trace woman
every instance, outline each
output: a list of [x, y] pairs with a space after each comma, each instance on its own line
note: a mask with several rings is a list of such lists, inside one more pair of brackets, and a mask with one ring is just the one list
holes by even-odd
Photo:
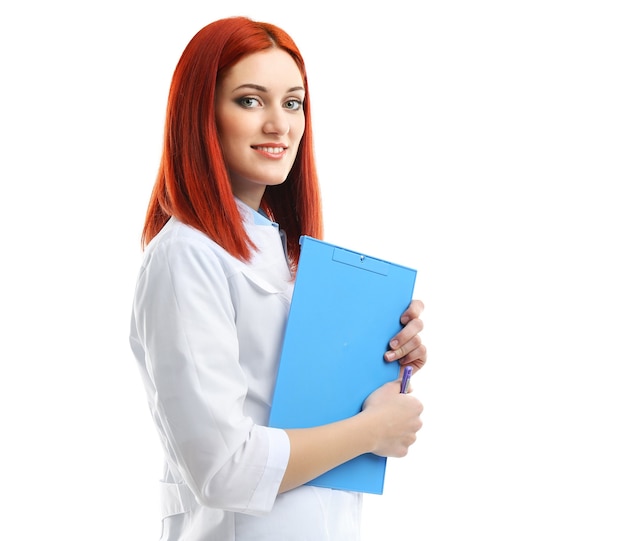
[[[422, 404], [413, 396], [399, 393], [399, 382], [387, 383], [367, 398], [361, 413], [344, 421], [310, 429], [284, 430], [267, 427], [278, 360], [298, 262], [300, 234], [321, 238], [322, 226], [319, 191], [314, 161], [306, 71], [300, 53], [290, 37], [278, 27], [238, 17], [216, 21], [199, 31], [185, 49], [173, 75], [168, 104], [162, 160], [148, 209], [143, 235], [145, 257], [137, 284], [132, 316], [131, 341], [165, 453], [165, 470], [162, 484], [163, 540], [358, 540], [361, 494], [313, 487], [303, 483], [362, 453], [371, 452], [384, 456], [404, 456], [421, 426]], [[400, 319], [405, 328], [392, 340], [385, 360], [419, 368], [426, 362], [426, 351], [420, 340], [422, 303], [414, 300]]]

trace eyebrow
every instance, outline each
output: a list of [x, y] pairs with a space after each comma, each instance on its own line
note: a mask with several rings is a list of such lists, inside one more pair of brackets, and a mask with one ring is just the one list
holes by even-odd
[[[264, 86], [252, 83], [246, 83], [239, 86], [232, 91], [234, 92], [246, 88], [257, 90], [257, 91], [267, 93], [268, 89]], [[305, 91], [304, 87], [300, 86], [296, 86], [288, 89], [287, 88], [287, 92], [301, 91]]]

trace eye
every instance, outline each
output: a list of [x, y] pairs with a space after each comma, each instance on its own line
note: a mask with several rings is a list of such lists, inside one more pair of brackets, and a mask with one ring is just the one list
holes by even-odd
[[237, 102], [241, 107], [246, 108], [253, 108], [261, 106], [260, 105], [260, 101], [256, 98], [247, 96], [238, 99]]
[[301, 100], [295, 99], [290, 99], [285, 102], [284, 107], [289, 110], [296, 111], [301, 109], [303, 104]]

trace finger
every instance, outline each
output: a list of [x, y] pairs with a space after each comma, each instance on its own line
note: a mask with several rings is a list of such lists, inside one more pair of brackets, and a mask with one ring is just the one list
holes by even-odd
[[422, 342], [418, 333], [423, 326], [420, 320], [412, 320], [410, 324], [391, 340], [390, 345], [390, 350], [385, 355], [385, 359], [389, 361], [400, 359], [421, 346]]
[[422, 331], [424, 327], [423, 321], [418, 318], [410, 320], [403, 328], [403, 329], [392, 338], [389, 344], [392, 350], [396, 350], [400, 347], [405, 346], [408, 342]]
[[421, 339], [419, 335], [415, 334], [405, 343], [392, 350], [395, 354], [396, 359], [400, 359], [404, 357], [414, 350], [418, 349], [422, 344]]
[[389, 351], [385, 353], [384, 358], [387, 362], [398, 361], [403, 366], [411, 364], [418, 370], [424, 366], [427, 360], [427, 350], [423, 343], [412, 349], [402, 356], [402, 348], [394, 351]]
[[412, 351], [399, 361], [402, 366], [413, 365], [416, 371], [420, 369], [427, 363], [427, 350], [425, 346], [421, 345], [417, 350]]
[[411, 301], [409, 306], [401, 316], [400, 320], [403, 325], [407, 324], [410, 320], [419, 318], [424, 309], [424, 304], [421, 300], [415, 299]]

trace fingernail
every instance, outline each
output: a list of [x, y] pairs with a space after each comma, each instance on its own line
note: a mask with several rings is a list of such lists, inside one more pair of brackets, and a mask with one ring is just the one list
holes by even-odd
[[392, 340], [390, 344], [390, 346], [394, 349], [396, 349], [398, 345], [398, 340]]
[[395, 359], [396, 357], [396, 353], [392, 351], [386, 354], [386, 359], [390, 361]]

